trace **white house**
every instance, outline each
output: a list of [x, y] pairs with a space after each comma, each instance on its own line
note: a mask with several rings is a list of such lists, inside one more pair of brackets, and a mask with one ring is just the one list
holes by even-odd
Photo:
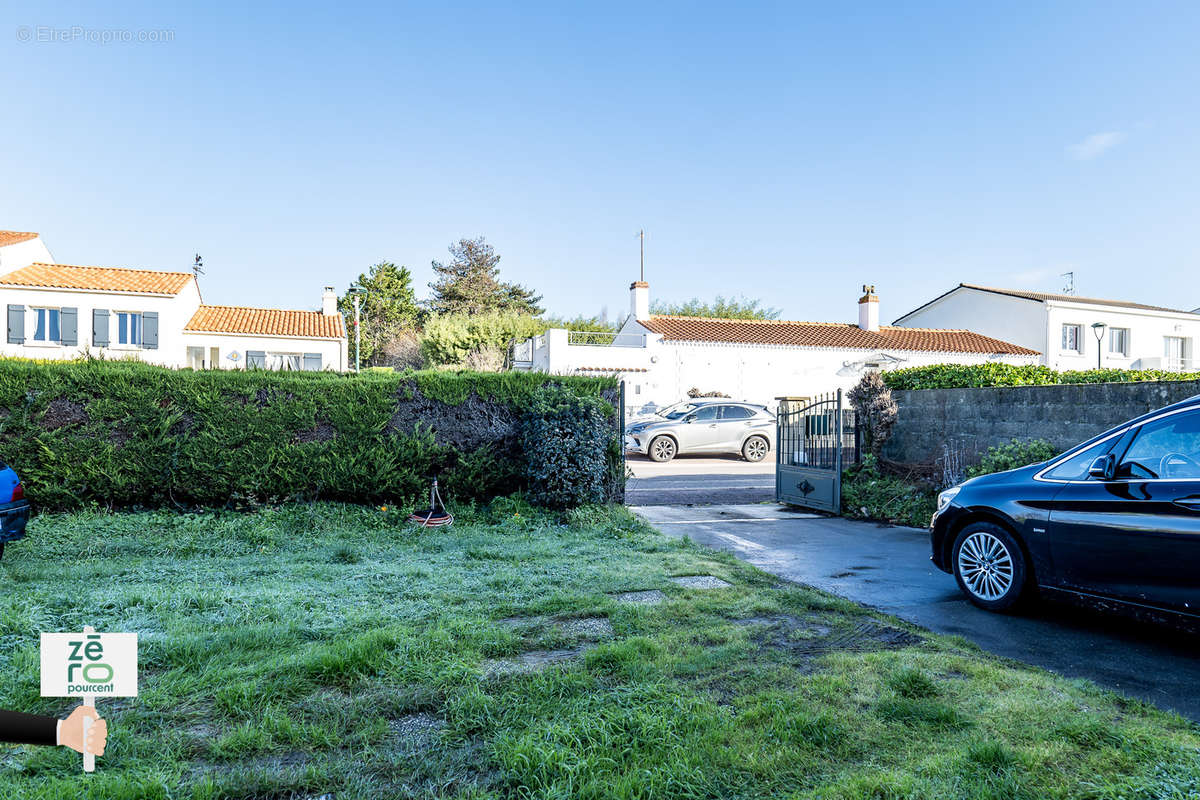
[[36, 262], [53, 263], [54, 259], [38, 233], [0, 230], [0, 275], [29, 265]]
[[[33, 262], [0, 275], [0, 303], [6, 311], [7, 334], [0, 348], [0, 356], [66, 360], [87, 353], [108, 358], [134, 359], [170, 367], [241, 369], [251, 367], [274, 369], [345, 371], [348, 367], [345, 329], [332, 286], [324, 289], [321, 312], [204, 305], [193, 273], [185, 273]], [[0, 247], [0, 264], [11, 267], [9, 249], [25, 242]]]
[[1120, 301], [960, 284], [953, 289], [894, 321], [896, 326], [953, 327], [969, 325], [972, 330], [1042, 352], [1041, 363], [1059, 370], [1081, 370], [1102, 366], [1106, 368], [1159, 369], [1182, 371], [1195, 369], [1195, 343], [1200, 334], [1200, 313]]
[[1019, 364], [1037, 364], [1040, 355], [1037, 351], [959, 328], [938, 330], [879, 325], [879, 299], [870, 286], [858, 303], [858, 323], [836, 323], [740, 320], [651, 315], [648, 283], [632, 283], [630, 315], [618, 334], [608, 335], [553, 329], [514, 348], [514, 368], [558, 374], [615, 374], [625, 380], [627, 413], [638, 413], [683, 400], [690, 388], [721, 392], [739, 400], [771, 405], [778, 396], [811, 396], [855, 385], [866, 371], [945, 363], [978, 363], [992, 361]]

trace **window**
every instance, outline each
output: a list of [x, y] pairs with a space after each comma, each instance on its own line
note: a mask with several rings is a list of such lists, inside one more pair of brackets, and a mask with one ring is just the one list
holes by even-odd
[[1083, 480], [1088, 478], [1090, 468], [1096, 459], [1108, 453], [1117, 441], [1117, 438], [1112, 438], [1084, 450], [1060, 464], [1044, 475], [1045, 478], [1057, 480]]
[[61, 342], [60, 317], [60, 309], [54, 308], [32, 308], [34, 316], [34, 329], [33, 340], [38, 342], [57, 343]]
[[118, 330], [117, 343], [121, 345], [136, 346], [142, 346], [142, 314], [134, 312], [116, 312]]
[[1111, 328], [1109, 332], [1109, 354], [1124, 357], [1128, 357], [1129, 353], [1129, 329], [1121, 328]]
[[699, 408], [691, 415], [695, 422], [714, 422], [717, 418], [717, 406], [713, 405], [707, 405]]
[[1066, 351], [1083, 353], [1082, 326], [1077, 324], [1064, 324], [1062, 328], [1062, 349]]
[[1117, 473], [1118, 477], [1138, 479], [1171, 478], [1200, 479], [1200, 412], [1193, 411], [1175, 414], [1147, 424], [1142, 427], [1123, 458]]
[[721, 420], [743, 420], [748, 419], [754, 416], [754, 412], [749, 409], [742, 406], [736, 406], [730, 405], [721, 407]]
[[267, 367], [272, 370], [289, 371], [299, 371], [301, 368], [301, 354], [295, 353], [269, 353], [267, 361]]
[[1171, 370], [1184, 370], [1190, 368], [1191, 356], [1191, 339], [1182, 337], [1164, 336], [1165, 351], [1164, 368]]
[[246, 369], [262, 369], [266, 367], [266, 353], [263, 351], [246, 351]]

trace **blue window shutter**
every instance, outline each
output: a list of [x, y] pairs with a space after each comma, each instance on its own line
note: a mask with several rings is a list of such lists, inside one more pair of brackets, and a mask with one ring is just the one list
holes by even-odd
[[305, 353], [303, 357], [303, 369], [306, 371], [320, 371], [322, 368], [322, 358], [320, 353]]
[[247, 368], [258, 368], [262, 369], [266, 367], [265, 351], [246, 351], [246, 364]]
[[11, 344], [24, 344], [25, 340], [25, 307], [22, 305], [10, 305], [7, 306], [7, 342]]
[[142, 317], [143, 324], [142, 329], [142, 346], [146, 349], [158, 349], [159, 345], [159, 335], [158, 312], [143, 312]]
[[78, 308], [62, 308], [60, 311], [60, 343], [64, 346], [74, 346], [78, 345]]
[[92, 343], [94, 347], [107, 347], [109, 344], [109, 311], [106, 309], [93, 309], [92, 338]]

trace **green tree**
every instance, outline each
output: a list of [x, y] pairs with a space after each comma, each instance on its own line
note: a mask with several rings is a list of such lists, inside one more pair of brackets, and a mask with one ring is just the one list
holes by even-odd
[[[361, 334], [362, 362], [364, 366], [380, 365], [395, 348], [395, 343], [412, 338], [420, 318], [420, 312], [412, 285], [412, 276], [408, 268], [386, 261], [375, 264], [354, 283], [367, 291], [361, 298], [362, 329]], [[349, 343], [349, 360], [354, 363], [356, 344], [354, 302], [353, 297], [348, 293], [339, 299], [338, 308], [345, 317]]]
[[537, 316], [543, 312], [538, 305], [542, 297], [524, 286], [500, 281], [498, 264], [501, 258], [483, 236], [472, 239], [462, 239], [448, 247], [452, 259], [447, 265], [435, 260], [431, 263], [438, 280], [428, 285], [433, 293], [430, 299], [430, 309], [437, 314], [485, 314], [497, 312]]
[[706, 302], [696, 298], [680, 303], [665, 303], [657, 300], [652, 307], [652, 313], [659, 315], [757, 320], [777, 320], [782, 312], [778, 309], [763, 306], [760, 299], [751, 300], [744, 297], [728, 298], [719, 295], [711, 302]]

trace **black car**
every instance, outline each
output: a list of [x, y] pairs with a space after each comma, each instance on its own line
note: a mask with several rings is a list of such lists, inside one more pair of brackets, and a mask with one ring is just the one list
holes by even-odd
[[1172, 618], [1194, 629], [1200, 621], [1200, 400], [1199, 396], [1145, 415], [1106, 432], [1049, 461], [1024, 468], [975, 478], [941, 493], [931, 524], [932, 560], [941, 570], [954, 574], [962, 591], [978, 606], [995, 611], [1007, 611], [1036, 590], [1100, 607], [1115, 607], [1153, 618]]

